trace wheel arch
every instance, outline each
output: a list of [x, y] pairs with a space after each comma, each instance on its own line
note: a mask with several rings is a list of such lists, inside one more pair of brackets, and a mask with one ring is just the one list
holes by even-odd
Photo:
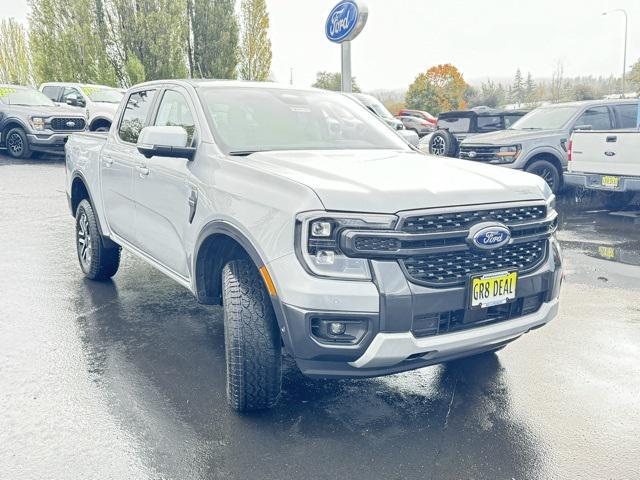
[[106, 125], [107, 123], [110, 127], [112, 123], [112, 120], [106, 117], [95, 117], [91, 122], [89, 126], [90, 131], [94, 131], [94, 129], [101, 125]]
[[24, 130], [26, 135], [28, 130], [25, 124], [20, 120], [15, 118], [9, 117], [11, 118], [4, 119], [0, 128], [0, 143], [4, 144], [6, 135], [11, 129], [16, 128], [20, 128]]
[[528, 158], [523, 169], [526, 171], [533, 162], [540, 160], [545, 160], [549, 161], [557, 168], [559, 173], [562, 181], [563, 166], [560, 159], [556, 153], [551, 151], [544, 150], [536, 152]]
[[[87, 199], [95, 211], [95, 205], [92, 196], [88, 187], [88, 183], [84, 177], [80, 172], [74, 172], [71, 183], [69, 203], [71, 215], [75, 217], [78, 206], [83, 199]], [[100, 235], [106, 242], [107, 238], [104, 236], [104, 232], [99, 217], [96, 212], [96, 221]]]

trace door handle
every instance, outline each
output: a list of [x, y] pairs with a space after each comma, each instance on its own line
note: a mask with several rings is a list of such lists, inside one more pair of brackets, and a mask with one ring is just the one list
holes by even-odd
[[607, 136], [606, 138], [606, 142], [610, 143], [614, 143], [617, 142], [617, 136]]
[[149, 174], [149, 170], [146, 166], [140, 165], [136, 166], [136, 168], [141, 178], [145, 177]]
[[103, 155], [103, 162], [106, 168], [107, 167], [111, 167], [114, 162], [114, 160], [112, 157]]

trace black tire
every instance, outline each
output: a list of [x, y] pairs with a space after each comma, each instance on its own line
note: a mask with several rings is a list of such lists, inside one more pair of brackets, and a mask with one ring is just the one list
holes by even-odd
[[28, 143], [28, 140], [26, 134], [22, 128], [17, 127], [9, 130], [5, 137], [5, 146], [9, 155], [16, 159], [26, 159], [30, 158], [32, 153]]
[[601, 192], [603, 196], [603, 203], [606, 208], [612, 210], [620, 210], [624, 208], [631, 203], [635, 196], [635, 192]]
[[437, 156], [456, 157], [458, 147], [456, 138], [447, 130], [438, 130], [433, 133], [429, 141], [429, 153]]
[[539, 176], [545, 180], [554, 194], [560, 190], [562, 181], [560, 172], [556, 166], [552, 162], [545, 160], [536, 160], [527, 166], [526, 171]]
[[82, 270], [85, 276], [92, 280], [106, 280], [115, 275], [119, 268], [121, 248], [118, 246], [106, 248], [105, 243], [100, 235], [94, 211], [89, 201], [85, 199], [81, 201], [76, 211], [76, 243], [78, 259]]
[[109, 132], [111, 125], [103, 122], [103, 123], [98, 124], [93, 130], [95, 132]]
[[276, 404], [281, 391], [282, 369], [281, 339], [274, 311], [269, 296], [259, 272], [251, 261], [243, 259], [228, 262], [222, 272], [222, 285], [227, 375], [227, 397], [229, 405], [236, 411], [244, 412], [269, 408]]

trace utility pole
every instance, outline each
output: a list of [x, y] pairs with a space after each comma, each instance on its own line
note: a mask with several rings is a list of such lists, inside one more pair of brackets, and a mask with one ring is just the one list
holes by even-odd
[[623, 62], [622, 79], [622, 98], [626, 97], [625, 96], [625, 87], [626, 67], [627, 69], [626, 62], [627, 43], [628, 23], [628, 15], [625, 9], [615, 9], [601, 14], [606, 16], [607, 14], [617, 12], [622, 12], [625, 17], [625, 22], [624, 45]]

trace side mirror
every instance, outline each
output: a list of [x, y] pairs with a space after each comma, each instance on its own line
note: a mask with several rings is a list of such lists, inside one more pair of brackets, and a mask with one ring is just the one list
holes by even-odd
[[576, 125], [573, 130], [575, 131], [580, 130], [592, 130], [592, 125], [584, 124], [586, 125]]
[[78, 106], [78, 96], [75, 94], [71, 94], [66, 97], [66, 104], [69, 105], [74, 106]]
[[419, 142], [419, 138], [417, 133], [412, 130], [397, 130], [396, 133], [402, 138], [409, 143], [414, 146], [418, 146]]
[[150, 126], [142, 129], [138, 139], [137, 146], [138, 151], [148, 158], [155, 156], [162, 156], [167, 157], [193, 159], [196, 149], [192, 147], [187, 146], [188, 138], [187, 132], [183, 127], [177, 126]]

